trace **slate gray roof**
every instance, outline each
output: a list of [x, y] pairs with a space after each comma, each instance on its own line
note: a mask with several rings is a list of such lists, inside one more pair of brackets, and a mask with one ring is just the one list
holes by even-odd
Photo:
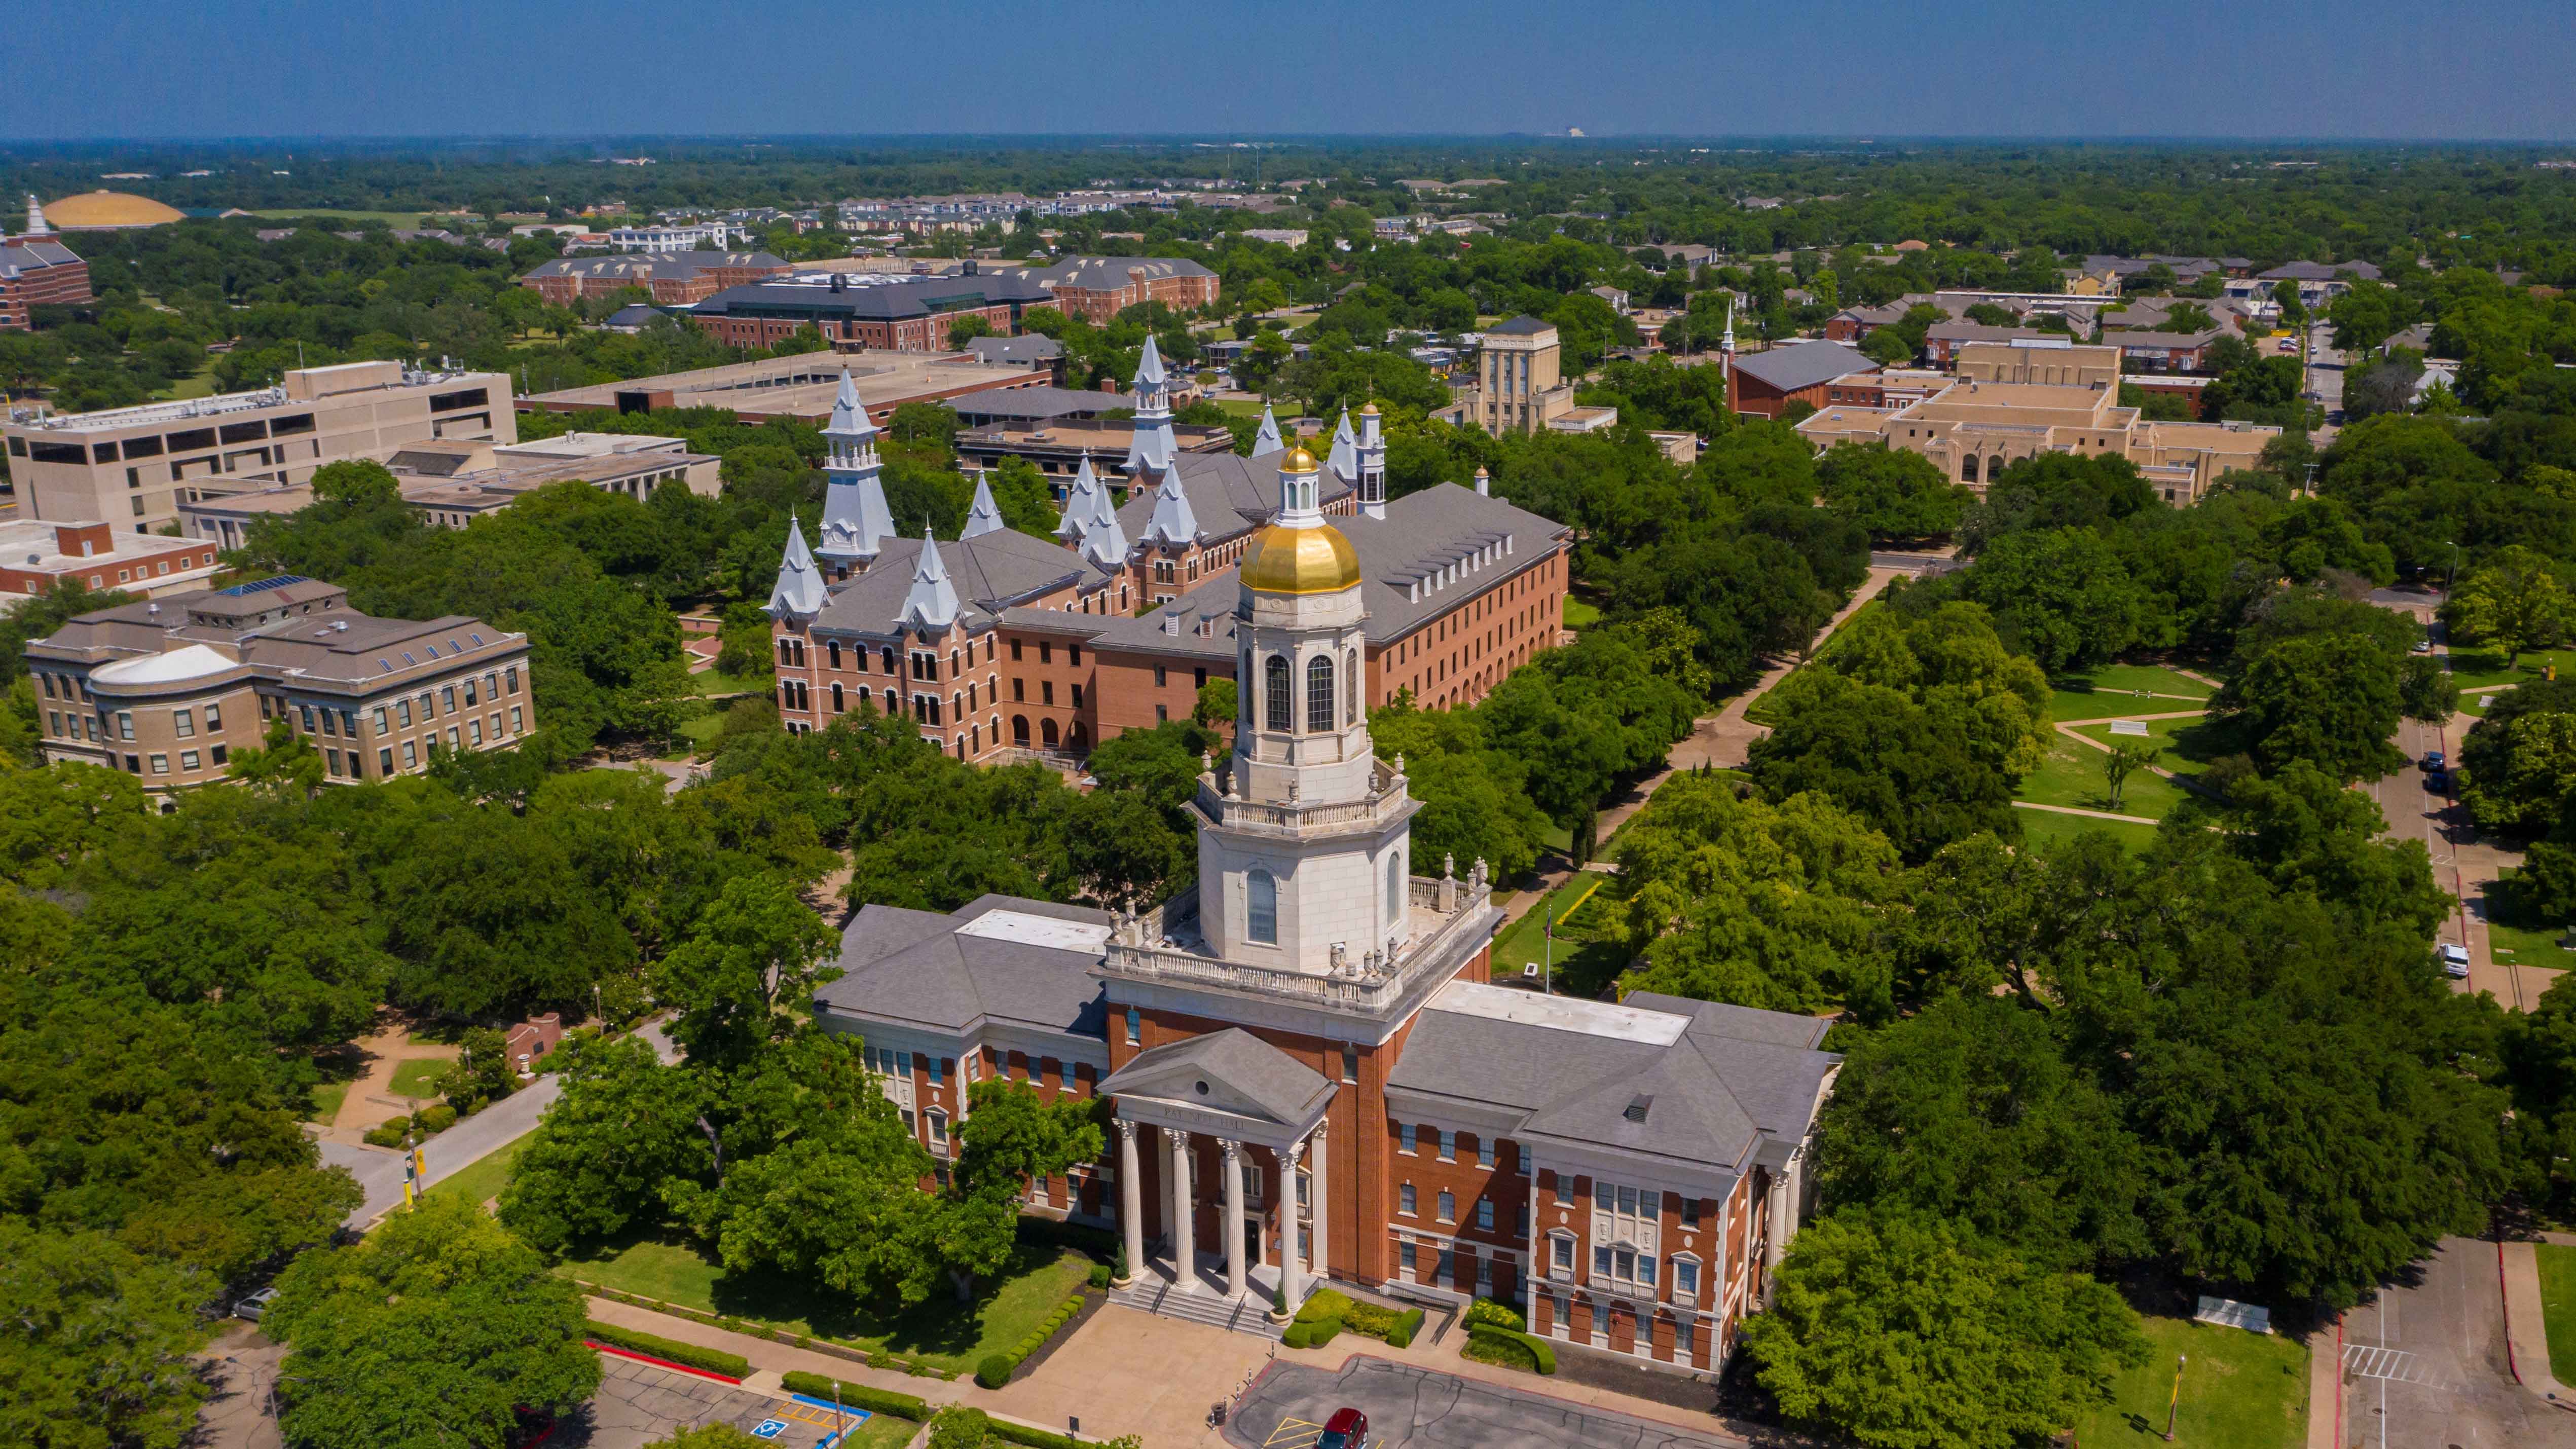
[[1017, 337], [979, 337], [968, 340], [968, 349], [979, 361], [989, 365], [1021, 365], [1054, 359], [1062, 355], [1062, 346], [1056, 340], [1039, 334]]
[[540, 264], [524, 275], [531, 277], [573, 275], [595, 278], [654, 279], [686, 279], [711, 266], [746, 266], [785, 267], [785, 260], [766, 252], [698, 252], [647, 254], [632, 253], [559, 259]]
[[1856, 349], [1836, 342], [1813, 341], [1762, 352], [1739, 355], [1732, 364], [1735, 369], [1781, 392], [1792, 392], [1856, 372], [1878, 371], [1880, 365]]
[[1176, 258], [1101, 256], [1085, 256], [1066, 259], [1044, 267], [1005, 267], [992, 270], [1029, 279], [1043, 286], [1067, 286], [1084, 289], [1105, 289], [1130, 285], [1130, 270], [1142, 270], [1149, 279], [1215, 275], [1197, 262]]
[[789, 318], [830, 317], [869, 320], [911, 319], [954, 308], [1009, 304], [1036, 304], [1051, 301], [1052, 293], [1004, 273], [985, 272], [935, 276], [911, 276], [836, 289], [807, 282], [772, 280], [724, 288], [696, 305], [697, 314]]
[[1926, 341], [1976, 342], [2046, 339], [2071, 340], [2071, 334], [2054, 332], [2033, 328], [2009, 327], [1955, 320], [1936, 323], [1926, 329]]
[[2215, 327], [2192, 332], [2171, 332], [2143, 329], [2104, 329], [2097, 339], [2099, 344], [2146, 348], [2193, 348], [2207, 346], [2233, 330]]
[[1326, 1078], [1240, 1028], [1229, 1028], [1143, 1051], [1101, 1083], [1100, 1092], [1109, 1095], [1135, 1090], [1140, 1082], [1191, 1068], [1234, 1089], [1278, 1121], [1303, 1124], [1333, 1094], [1334, 1086]]
[[873, 904], [864, 907], [844, 931], [837, 963], [845, 974], [816, 991], [817, 1002], [836, 1011], [961, 1032], [979, 1019], [1004, 1021], [1106, 1040], [1105, 987], [1088, 974], [1099, 955], [992, 937], [958, 934], [959, 928], [996, 909], [1106, 926], [1111, 918], [1101, 910], [987, 894], [951, 915]]
[[2258, 274], [2260, 280], [2331, 280], [2345, 275], [2375, 281], [2381, 278], [2380, 268], [2366, 261], [2353, 260], [2333, 263], [2321, 263], [2302, 261], [2289, 263]]
[[[1175, 468], [1203, 541], [1220, 540], [1268, 523], [1278, 507], [1280, 453], [1247, 459], [1229, 452], [1176, 455]], [[1132, 488], [1117, 517], [1128, 537], [1142, 537], [1148, 529], [1155, 507], [1155, 490]], [[1327, 504], [1350, 492], [1347, 486], [1333, 486], [1321, 501]]]
[[1554, 324], [1523, 313], [1486, 330], [1489, 335], [1531, 335], [1554, 330]]
[[1134, 408], [1133, 395], [1049, 386], [1032, 386], [995, 389], [951, 399], [948, 404], [965, 424], [976, 425], [997, 421], [1047, 421], [1065, 417], [1092, 418], [1113, 408]]
[[[1506, 990], [1462, 984], [1443, 989], [1418, 1018], [1388, 1087], [1525, 1112], [1513, 1136], [1555, 1138], [1575, 1145], [1615, 1147], [1640, 1154], [1741, 1170], [1769, 1143], [1794, 1144], [1807, 1132], [1821, 1086], [1841, 1058], [1813, 1049], [1826, 1024], [1811, 1018], [1639, 993], [1621, 1005], [1689, 1018], [1670, 1045], [1455, 1010], [1457, 992]], [[1644, 1098], [1644, 1122], [1629, 1120], [1629, 1109]]]
[[[1077, 580], [1083, 588], [1095, 587], [1107, 580], [1106, 573], [1063, 546], [1009, 529], [941, 543], [939, 552], [960, 605], [960, 618], [970, 629], [981, 627], [1025, 599]], [[865, 572], [837, 587], [813, 626], [820, 632], [875, 637], [895, 636], [912, 587], [922, 545], [921, 538], [896, 536], [883, 541], [880, 554]]]

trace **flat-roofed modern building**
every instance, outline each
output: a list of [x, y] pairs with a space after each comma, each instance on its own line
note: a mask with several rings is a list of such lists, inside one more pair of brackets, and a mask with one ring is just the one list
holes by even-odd
[[433, 750], [486, 751], [514, 745], [535, 727], [526, 638], [463, 615], [413, 622], [357, 613], [339, 586], [289, 575], [221, 589], [137, 602], [74, 617], [57, 633], [28, 644], [27, 663], [39, 691], [43, 758], [123, 769], [159, 796], [223, 779], [234, 752], [260, 747], [273, 722], [310, 741], [323, 759], [329, 783], [384, 779], [425, 769]]
[[706, 298], [689, 313], [690, 321], [713, 336], [737, 347], [772, 347], [806, 326], [814, 328], [839, 351], [869, 349], [921, 353], [948, 351], [951, 328], [969, 318], [1006, 337], [1016, 333], [1029, 307], [1054, 305], [1055, 295], [1023, 269], [984, 269], [970, 260], [958, 273], [932, 276], [831, 272], [806, 274], [729, 287]]
[[[2195, 503], [2225, 471], [2256, 467], [2264, 447], [2281, 433], [2280, 428], [2240, 423], [2151, 422], [2118, 403], [2116, 348], [2070, 347], [2061, 343], [1984, 344], [1962, 356], [1962, 379], [1932, 396], [1898, 406], [1828, 405], [1796, 426], [1820, 450], [1845, 442], [1874, 443], [1921, 453], [1951, 477], [1980, 491], [2013, 462], [2045, 452], [2119, 455], [2132, 461], [2168, 504]], [[1990, 380], [1999, 376], [2025, 379], [2067, 377], [2095, 381]]]
[[49, 520], [104, 520], [139, 534], [177, 523], [182, 502], [305, 482], [324, 464], [350, 458], [384, 458], [406, 444], [456, 438], [511, 443], [517, 436], [508, 376], [496, 373], [414, 370], [388, 360], [289, 370], [276, 387], [81, 414], [60, 414], [41, 407], [12, 407], [2, 427], [20, 498], [33, 517]]
[[981, 364], [972, 354], [874, 351], [855, 356], [819, 351], [572, 388], [521, 399], [522, 410], [571, 413], [603, 409], [629, 413], [672, 408], [717, 407], [731, 410], [748, 423], [783, 417], [820, 424], [831, 417], [844, 373], [853, 379], [866, 411], [882, 425], [902, 403], [951, 401], [991, 390], [1045, 387], [1050, 374], [1017, 366]]
[[148, 596], [197, 589], [213, 574], [217, 562], [214, 547], [200, 539], [174, 539], [155, 534], [120, 533], [103, 521], [0, 521], [0, 613], [27, 597], [50, 592], [65, 579], [75, 579], [95, 590], [116, 590]]

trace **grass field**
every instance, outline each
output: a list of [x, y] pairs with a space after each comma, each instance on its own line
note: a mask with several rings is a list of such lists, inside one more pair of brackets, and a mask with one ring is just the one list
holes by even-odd
[[2525, 650], [2511, 670], [2507, 669], [2502, 651], [2456, 650], [2447, 655], [2454, 677], [2463, 688], [2529, 682], [2542, 678], [2545, 667], [2554, 664], [2563, 676], [2576, 667], [2576, 649]]
[[1232, 415], [1258, 419], [1265, 405], [1257, 400], [1236, 399], [1217, 399], [1217, 406]]
[[335, 1121], [351, 1085], [347, 1080], [322, 1082], [312, 1089], [311, 1095], [313, 1107], [304, 1120], [328, 1125]]
[[418, 229], [424, 215], [416, 211], [393, 212], [389, 211], [338, 210], [315, 208], [272, 208], [251, 210], [249, 214], [263, 219], [282, 220], [313, 218], [353, 223], [378, 220], [393, 228]]
[[395, 1095], [419, 1099], [437, 1096], [436, 1081], [448, 1071], [452, 1064], [449, 1059], [440, 1057], [416, 1057], [403, 1060], [397, 1067], [391, 1079], [391, 1092]]
[[2542, 1243], [2536, 1247], [2546, 1337], [2553, 1371], [2562, 1365], [2576, 1365], [2576, 1247]]
[[2097, 831], [2112, 836], [2133, 852], [2142, 851], [2153, 842], [2157, 831], [2154, 827], [2037, 810], [2022, 810], [2016, 813], [2022, 827], [2025, 847], [2042, 852], [2052, 850], [2084, 833]]
[[433, 1194], [460, 1195], [479, 1205], [494, 1199], [506, 1184], [511, 1162], [527, 1139], [522, 1137], [513, 1140], [447, 1177], [434, 1181], [428, 1191]]
[[2491, 954], [2519, 964], [2559, 968], [2576, 967], [2576, 954], [2557, 944], [2565, 930], [2526, 910], [2514, 893], [2512, 869], [2499, 872], [2499, 879], [2481, 893], [2480, 907], [2488, 933]]
[[[2053, 681], [2050, 718], [2063, 723], [2156, 713], [2191, 707], [2184, 701], [2206, 699], [2213, 692], [2210, 687], [2159, 666], [2109, 665], [2082, 676], [2069, 676]], [[2181, 696], [2172, 700], [2152, 697], [2158, 695]]]
[[[1547, 899], [1529, 910], [1496, 940], [1490, 958], [1496, 975], [1517, 974], [1525, 962], [1548, 962], [1544, 921], [1559, 918], [1590, 892], [1609, 886], [1611, 877], [1593, 872], [1578, 872], [1575, 877], [1551, 892]], [[1559, 965], [1570, 957], [1579, 943], [1572, 939], [1565, 928], [1560, 927], [1554, 955]]]
[[729, 674], [720, 669], [712, 669], [691, 677], [692, 686], [699, 695], [712, 697], [769, 692], [772, 680], [766, 676], [753, 677]]
[[687, 739], [696, 750], [703, 750], [711, 747], [728, 711], [724, 705], [707, 704], [678, 724], [678, 734]]
[[160, 401], [183, 400], [212, 396], [216, 389], [213, 370], [210, 364], [185, 377], [177, 379], [168, 387], [153, 394], [153, 398]]
[[2078, 1418], [2077, 1441], [2086, 1449], [2161, 1446], [2179, 1355], [2189, 1360], [2183, 1368], [2174, 1444], [2202, 1449], [2287, 1449], [2305, 1443], [2309, 1351], [2293, 1339], [2171, 1318], [2148, 1317], [2143, 1324], [2154, 1354], [2143, 1367], [2122, 1372], [2114, 1380], [2114, 1402]]
[[[2230, 750], [2224, 729], [2203, 717], [2145, 720], [2149, 738], [2160, 750], [2155, 764], [2178, 773], [2194, 773]], [[2107, 744], [2117, 739], [2133, 743], [2139, 738], [2133, 735], [2113, 736], [2109, 720], [2076, 725], [2077, 732]]]
[[1597, 623], [1602, 618], [1602, 611], [1596, 606], [1579, 598], [1568, 595], [1564, 605], [1563, 618], [1564, 627], [1571, 629], [1581, 629]]
[[2016, 798], [2042, 804], [2108, 811], [2160, 820], [2187, 797], [2181, 788], [2145, 769], [2133, 770], [2124, 783], [2123, 797], [2116, 807], [2110, 800], [2102, 765], [2105, 755], [2052, 730], [2049, 750], [2039, 769], [2024, 777]]
[[836, 1449], [901, 1449], [919, 1434], [921, 1425], [890, 1414], [876, 1413], [845, 1433], [836, 1443]]
[[1087, 1279], [1092, 1260], [1073, 1250], [1022, 1246], [1005, 1276], [984, 1284], [974, 1301], [961, 1305], [943, 1291], [910, 1311], [858, 1304], [814, 1281], [766, 1273], [730, 1273], [690, 1245], [648, 1238], [604, 1245], [565, 1258], [554, 1270], [560, 1275], [729, 1316], [753, 1320], [870, 1349], [884, 1348], [952, 1370], [970, 1373], [982, 1355], [1014, 1347]]

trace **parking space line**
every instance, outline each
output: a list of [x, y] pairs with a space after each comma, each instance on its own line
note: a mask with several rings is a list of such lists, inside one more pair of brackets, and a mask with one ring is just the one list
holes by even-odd
[[1286, 1416], [1265, 1441], [1262, 1449], [1311, 1449], [1320, 1438], [1323, 1428], [1321, 1424]]

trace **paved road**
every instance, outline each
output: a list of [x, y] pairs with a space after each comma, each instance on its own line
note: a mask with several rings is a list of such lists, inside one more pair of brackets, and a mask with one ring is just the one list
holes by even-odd
[[[2305, 372], [2305, 386], [2321, 403], [2329, 419], [2341, 409], [2347, 357], [2331, 347], [2332, 324], [2320, 322], [2310, 327], [2310, 353]], [[2320, 448], [2330, 439], [2333, 429], [2329, 427], [2320, 431], [2314, 440]]]
[[2541, 1449], [2576, 1445], [2576, 1414], [2555, 1408], [2513, 1380], [2507, 1368], [2497, 1250], [2491, 1241], [2446, 1239], [2432, 1256], [2416, 1266], [2414, 1279], [2382, 1290], [2373, 1301], [2346, 1314], [2343, 1325], [2342, 1444], [2370, 1449]]
[[1374, 1441], [1392, 1449], [1551, 1449], [1574, 1444], [1590, 1449], [1743, 1449], [1744, 1440], [1687, 1431], [1515, 1389], [1374, 1358], [1353, 1357], [1338, 1372], [1287, 1362], [1275, 1363], [1240, 1401], [1222, 1436], [1240, 1449], [1312, 1449], [1332, 1411], [1345, 1406], [1359, 1409], [1368, 1418]]

